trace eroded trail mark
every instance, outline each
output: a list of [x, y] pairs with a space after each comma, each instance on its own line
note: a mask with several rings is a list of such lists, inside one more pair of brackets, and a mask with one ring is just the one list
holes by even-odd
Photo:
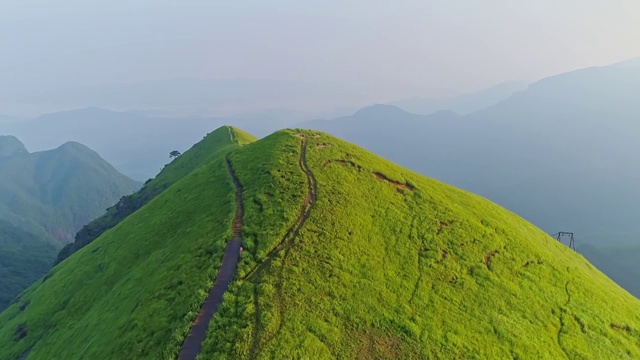
[[456, 221], [452, 220], [448, 220], [444, 221], [438, 220], [437, 223], [437, 230], [436, 235], [440, 235], [444, 229], [445, 228], [450, 226]]
[[374, 172], [373, 175], [380, 180], [381, 180], [385, 181], [398, 188], [400, 188], [412, 191], [415, 189], [411, 184], [407, 183], [401, 183], [396, 181], [389, 178], [383, 174], [378, 172]]
[[565, 315], [567, 312], [567, 308], [571, 301], [571, 296], [569, 290], [569, 286], [570, 280], [565, 285], [565, 292], [567, 297], [566, 301], [564, 305], [560, 307], [559, 320], [560, 325], [557, 332], [557, 343], [560, 348], [567, 358], [572, 358], [567, 352], [567, 350], [562, 343], [561, 339], [564, 328], [566, 324], [566, 320]]
[[[286, 250], [279, 269], [275, 300], [280, 313], [280, 320], [278, 328], [274, 335], [264, 341], [267, 343], [274, 339], [280, 332], [284, 323], [284, 314], [282, 310], [282, 288], [283, 282], [282, 277], [283, 273], [289, 253], [294, 244], [295, 240], [304, 224], [309, 217], [317, 198], [317, 182], [306, 161], [307, 140], [300, 134], [295, 135], [302, 140], [300, 154], [298, 161], [299, 166], [306, 176], [307, 194], [304, 200], [299, 217], [289, 229], [279, 244], [270, 252], [262, 263], [246, 276], [247, 280], [257, 279], [270, 265], [275, 257], [282, 250]], [[259, 335], [262, 325], [260, 321], [261, 311], [259, 302], [257, 298], [257, 284], [254, 284], [254, 305], [256, 309], [255, 314], [252, 344], [250, 351], [250, 358], [256, 358], [260, 345], [260, 339]]]
[[492, 270], [491, 265], [491, 261], [494, 255], [498, 254], [498, 250], [494, 250], [486, 254], [485, 255], [483, 261], [486, 266], [489, 270]]
[[324, 167], [333, 163], [348, 165], [354, 168], [359, 172], [363, 170], [361, 166], [354, 162], [350, 160], [340, 159], [336, 159], [338, 160], [325, 160], [322, 164], [323, 168]]
[[534, 265], [542, 265], [544, 262], [542, 260], [538, 259], [536, 260], [530, 260], [526, 262], [523, 266], [524, 268]]
[[441, 254], [439, 259], [435, 261], [438, 263], [438, 264], [444, 262], [447, 257], [448, 253], [449, 252], [445, 249], [443, 249], [442, 251], [441, 249]]
[[238, 139], [237, 141], [237, 136], [235, 132], [232, 127], [228, 126], [229, 133], [232, 141], [233, 142], [237, 144], [239, 144]]
[[239, 258], [241, 244], [242, 240], [241, 235], [243, 223], [243, 188], [234, 171], [229, 157], [227, 155], [226, 162], [228, 169], [236, 190], [236, 212], [232, 223], [233, 239], [228, 242], [215, 282], [202, 306], [200, 311], [191, 329], [182, 346], [178, 359], [183, 360], [190, 360], [195, 359], [200, 352], [210, 321], [220, 305], [223, 295], [234, 276]]

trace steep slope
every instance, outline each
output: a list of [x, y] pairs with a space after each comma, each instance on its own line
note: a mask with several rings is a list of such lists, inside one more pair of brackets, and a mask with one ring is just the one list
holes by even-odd
[[[640, 303], [598, 271], [582, 257], [512, 213], [484, 199], [414, 173], [321, 132], [285, 130], [231, 151], [228, 158], [242, 187], [244, 216], [243, 252], [234, 280], [212, 319], [201, 358], [567, 358], [631, 359], [639, 356]], [[127, 218], [57, 266], [46, 279], [27, 290], [14, 305], [0, 315], [0, 357], [33, 359], [132, 358], [175, 358], [215, 278], [226, 245], [231, 238], [237, 192], [223, 154], [184, 177]]]
[[[392, 116], [386, 111], [369, 112], [364, 115], [329, 120], [325, 124], [309, 123], [302, 126], [329, 132], [377, 153], [399, 164], [458, 187], [477, 193], [510, 209], [551, 234], [562, 230], [576, 232], [579, 252], [582, 244], [589, 243], [597, 247], [635, 245], [640, 237], [640, 210], [636, 200], [640, 195], [638, 162], [640, 151], [637, 135], [640, 131], [640, 64], [634, 61], [610, 66], [584, 69], [544, 79], [492, 107], [447, 122], [407, 115], [401, 111]], [[354, 119], [364, 126], [375, 126], [374, 130], [354, 131]], [[640, 298], [640, 286], [631, 284], [626, 288]], [[610, 273], [614, 280], [624, 281], [620, 277]], [[640, 277], [639, 266], [632, 277]], [[640, 254], [636, 253], [636, 262], [640, 263]]]
[[223, 126], [207, 135], [204, 139], [180, 156], [164, 167], [156, 177], [147, 181], [141, 189], [134, 194], [122, 197], [117, 204], [107, 209], [106, 213], [85, 226], [76, 234], [74, 242], [69, 244], [62, 249], [58, 255], [56, 263], [63, 260], [98, 237], [103, 233], [146, 204], [163, 191], [202, 165], [207, 163], [241, 144], [249, 143], [256, 140], [253, 136], [246, 133], [241, 130]]
[[437, 178], [446, 178], [454, 164], [458, 161], [457, 154], [452, 150], [459, 146], [454, 134], [462, 130], [466, 124], [462, 117], [450, 111], [441, 111], [428, 115], [420, 115], [407, 112], [395, 106], [378, 104], [362, 108], [350, 116], [327, 120], [315, 120], [300, 124], [301, 127], [323, 131], [347, 140], [385, 157], [401, 165], [417, 170], [423, 174], [428, 174]]

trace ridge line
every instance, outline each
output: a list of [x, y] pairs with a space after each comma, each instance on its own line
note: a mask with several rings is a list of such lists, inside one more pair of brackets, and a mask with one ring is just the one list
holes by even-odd
[[[282, 271], [289, 253], [294, 244], [294, 242], [314, 207], [317, 197], [317, 182], [306, 161], [307, 139], [302, 136], [298, 164], [306, 178], [307, 194], [305, 198], [298, 218], [287, 231], [281, 242], [272, 249], [267, 255], [264, 261], [247, 274], [243, 279], [250, 281], [261, 274], [269, 266], [280, 250], [285, 249], [285, 253], [280, 268], [278, 283], [276, 287], [276, 300], [278, 304], [276, 306], [280, 307], [282, 298]], [[259, 327], [261, 326], [260, 319], [261, 310], [257, 295], [258, 293], [256, 284], [254, 282], [254, 305], [255, 309], [254, 328], [253, 332], [249, 358], [256, 358], [259, 350], [260, 340], [258, 335]], [[274, 339], [280, 332], [283, 326], [284, 321], [282, 312], [281, 311], [279, 325], [275, 334], [265, 341], [267, 343]]]
[[239, 140], [238, 142], [237, 136], [235, 132], [231, 126], [227, 126], [231, 139], [232, 142], [238, 145], [240, 145]]
[[233, 279], [235, 274], [240, 255], [240, 251], [242, 242], [242, 233], [244, 209], [243, 206], [243, 188], [236, 175], [228, 153], [225, 158], [228, 169], [236, 190], [236, 210], [234, 218], [232, 222], [232, 229], [233, 237], [228, 242], [214, 283], [202, 305], [199, 313], [195, 319], [191, 328], [184, 341], [178, 356], [178, 360], [195, 360], [202, 349], [202, 344], [205, 338], [209, 325], [221, 302], [224, 293]]

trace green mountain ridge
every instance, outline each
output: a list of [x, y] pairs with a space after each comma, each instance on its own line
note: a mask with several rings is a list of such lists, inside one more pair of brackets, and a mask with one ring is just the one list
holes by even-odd
[[44, 275], [53, 262], [57, 250], [72, 239], [75, 232], [123, 195], [132, 192], [139, 187], [138, 183], [119, 173], [96, 153], [82, 144], [69, 142], [53, 150], [30, 153], [17, 138], [3, 135], [0, 139], [0, 220], [0, 244], [0, 274], [0, 286], [3, 290], [0, 299], [0, 309], [4, 309], [12, 298], [38, 278]]
[[211, 159], [215, 158], [241, 144], [254, 141], [254, 137], [240, 130], [222, 127], [209, 134], [200, 142], [165, 166], [155, 178], [148, 180], [140, 190], [133, 194], [124, 196], [113, 206], [107, 209], [106, 213], [83, 227], [75, 236], [75, 241], [65, 246], [58, 255], [56, 263], [58, 263], [88, 244], [128, 216], [142, 207], [166, 189], [193, 171], [200, 165], [207, 162]]
[[[138, 183], [119, 173], [96, 153], [82, 144], [72, 142], [68, 142], [53, 150], [33, 153], [27, 153], [12, 157], [0, 163], [0, 215], [7, 220], [57, 244], [64, 244], [71, 240], [75, 229], [80, 227], [99, 214], [104, 208], [117, 200], [121, 194], [130, 193], [139, 187]], [[26, 225], [19, 224], [26, 221], [30, 223]]]
[[[330, 135], [308, 130], [282, 130], [258, 141], [247, 140], [244, 146], [227, 145], [236, 130], [224, 127], [229, 139], [217, 152], [194, 159], [192, 170], [52, 269], [48, 276], [25, 291], [10, 308], [0, 314], [0, 359], [175, 358], [215, 279], [225, 247], [232, 236], [236, 193], [224, 156], [228, 158], [243, 189], [243, 248], [236, 275], [209, 327], [200, 358], [466, 358], [567, 358], [630, 359], [640, 357], [640, 303], [574, 252], [519, 217], [485, 199], [409, 171]], [[202, 141], [222, 134], [219, 128]]]

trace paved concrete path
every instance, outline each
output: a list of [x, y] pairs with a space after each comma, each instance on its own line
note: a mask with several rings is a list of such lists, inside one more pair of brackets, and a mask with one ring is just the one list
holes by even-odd
[[235, 274], [240, 255], [240, 250], [242, 242], [241, 234], [243, 214], [243, 205], [242, 200], [243, 188], [236, 176], [229, 158], [227, 158], [227, 165], [236, 189], [236, 213], [232, 224], [234, 238], [228, 242], [222, 260], [215, 282], [202, 306], [200, 311], [188, 335], [183, 344], [178, 360], [195, 360], [197, 356], [200, 352], [211, 320], [220, 305], [224, 293], [233, 279]]

